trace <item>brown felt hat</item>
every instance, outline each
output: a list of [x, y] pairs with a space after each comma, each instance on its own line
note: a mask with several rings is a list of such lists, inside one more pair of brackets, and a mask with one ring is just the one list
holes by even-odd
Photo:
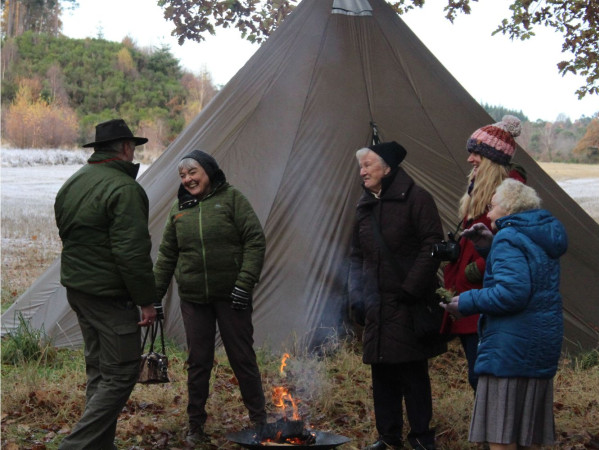
[[95, 141], [87, 144], [83, 145], [84, 148], [93, 147], [115, 141], [120, 140], [133, 140], [136, 146], [145, 144], [148, 140], [147, 138], [139, 137], [135, 137], [123, 119], [114, 119], [98, 124], [96, 127]]

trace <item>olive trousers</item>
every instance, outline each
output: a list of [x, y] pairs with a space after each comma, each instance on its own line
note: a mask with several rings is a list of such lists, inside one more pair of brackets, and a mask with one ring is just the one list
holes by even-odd
[[111, 450], [116, 448], [114, 442], [118, 417], [126, 403], [137, 381], [139, 371], [141, 348], [140, 327], [136, 324], [140, 319], [139, 309], [128, 298], [98, 297], [67, 288], [67, 300], [77, 316], [83, 338], [87, 380], [85, 409], [79, 421], [68, 436], [60, 443], [59, 450]]

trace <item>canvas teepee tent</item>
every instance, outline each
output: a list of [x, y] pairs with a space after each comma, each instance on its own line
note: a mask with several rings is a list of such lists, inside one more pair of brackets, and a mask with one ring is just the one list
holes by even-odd
[[[257, 212], [267, 235], [267, 255], [261, 281], [255, 292], [254, 326], [257, 345], [267, 343], [272, 347], [294, 338], [314, 343], [339, 330], [344, 318], [349, 244], [355, 205], [360, 193], [355, 151], [371, 141], [374, 121], [382, 139], [399, 141], [409, 152], [403, 167], [434, 195], [447, 232], [455, 227], [457, 203], [465, 188], [468, 167], [465, 143], [472, 131], [494, 121], [451, 76], [383, 0], [304, 0], [220, 93], [139, 179], [150, 199], [150, 228], [156, 253], [165, 219], [179, 184], [176, 166], [182, 156], [195, 148], [215, 155], [231, 183], [245, 193]], [[567, 346], [572, 349], [596, 347], [599, 341], [599, 226], [520, 148], [514, 160], [527, 168], [530, 184], [538, 190], [546, 205], [566, 225], [571, 243], [563, 262], [562, 290], [564, 295]], [[64, 289], [59, 285], [59, 262], [55, 263], [2, 317], [3, 333], [15, 326], [15, 312], [20, 311], [37, 327], [43, 326], [59, 346], [81, 344], [77, 322], [66, 301]], [[165, 299], [167, 335], [184, 342], [175, 285]]]

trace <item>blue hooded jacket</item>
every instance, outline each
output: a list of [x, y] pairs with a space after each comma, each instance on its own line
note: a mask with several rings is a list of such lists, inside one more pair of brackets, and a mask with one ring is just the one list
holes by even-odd
[[559, 290], [560, 282], [560, 271], [559, 258], [567, 251], [567, 237], [564, 225], [546, 210], [538, 209], [509, 215], [496, 220], [498, 230], [487, 259], [483, 288], [462, 293], [459, 297], [459, 310], [462, 315], [482, 314], [479, 321], [479, 344], [475, 368], [476, 374], [488, 374], [500, 377], [517, 377], [550, 378], [555, 375], [561, 351], [563, 335], [563, 323], [562, 300]]

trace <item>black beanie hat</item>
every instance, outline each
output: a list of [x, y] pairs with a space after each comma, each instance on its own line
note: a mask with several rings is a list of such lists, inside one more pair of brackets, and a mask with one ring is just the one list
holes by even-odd
[[204, 170], [212, 183], [215, 181], [215, 176], [220, 172], [222, 173], [215, 159], [210, 155], [202, 151], [198, 150], [193, 150], [192, 152], [184, 156], [182, 159], [190, 158], [196, 160]]
[[404, 147], [394, 141], [386, 142], [369, 146], [368, 148], [379, 155], [392, 170], [397, 168], [404, 159], [407, 153]]

